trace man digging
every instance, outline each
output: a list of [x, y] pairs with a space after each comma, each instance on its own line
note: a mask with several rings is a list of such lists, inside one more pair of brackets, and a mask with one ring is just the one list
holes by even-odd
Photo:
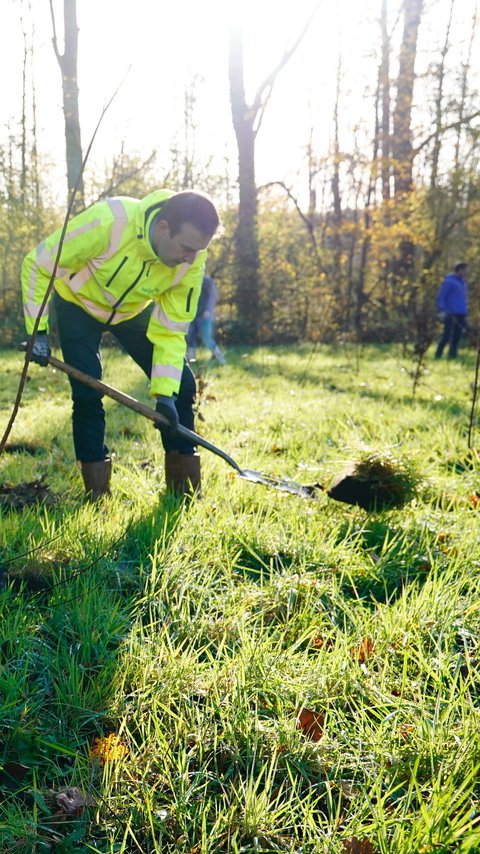
[[[195, 315], [205, 269], [208, 245], [219, 227], [219, 217], [211, 201], [199, 193], [156, 190], [141, 201], [125, 197], [110, 198], [96, 203], [69, 221], [52, 289], [61, 348], [65, 362], [97, 379], [102, 378], [101, 343], [103, 333], [108, 330], [150, 379], [150, 395], [156, 398], [156, 411], [166, 418], [167, 424], [161, 431], [165, 455], [165, 473], [167, 489], [182, 494], [200, 489], [200, 459], [193, 444], [176, 433], [178, 423], [193, 430], [195, 379], [185, 359], [187, 330]], [[105, 415], [101, 393], [70, 377], [73, 404], [72, 418], [74, 448], [88, 496], [92, 501], [109, 492], [112, 464], [105, 438]], [[22, 290], [26, 330], [31, 335], [52, 275], [59, 245], [61, 230], [57, 230], [25, 257], [22, 269]], [[49, 321], [48, 304], [40, 319], [31, 354], [32, 361], [46, 367], [50, 354], [48, 335]]]

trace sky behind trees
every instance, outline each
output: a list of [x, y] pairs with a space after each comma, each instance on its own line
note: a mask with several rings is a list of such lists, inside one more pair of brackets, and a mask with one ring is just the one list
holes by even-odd
[[[91, 156], [90, 167], [110, 161], [123, 144], [129, 155], [144, 155], [157, 148], [160, 162], [168, 163], [171, 147], [185, 145], [185, 91], [189, 90], [193, 104], [189, 120], [194, 128], [193, 143], [198, 160], [214, 159], [209, 168], [225, 172], [225, 156], [229, 158], [229, 173], [235, 181], [235, 146], [229, 106], [227, 61], [229, 24], [235, 19], [244, 31], [247, 93], [250, 97], [300, 31], [315, 4], [314, 0], [298, 0], [292, 7], [269, 0], [229, 0], [207, 0], [202, 4], [186, 0], [181, 5], [151, 0], [138, 0], [134, 7], [111, 0], [81, 0], [78, 4], [80, 113], [84, 149], [106, 102], [121, 82], [121, 88], [104, 120]], [[330, 143], [338, 61], [341, 56], [341, 145], [345, 150], [352, 144], [353, 130], [361, 140], [363, 121], [366, 135], [372, 135], [373, 99], [378, 61], [380, 0], [323, 1], [301, 46], [278, 78], [258, 137], [256, 150], [258, 183], [279, 180], [301, 185], [306, 168], [305, 150], [311, 129], [317, 155], [326, 154]], [[28, 60], [27, 79], [34, 82], [40, 152], [51, 165], [52, 184], [58, 188], [59, 200], [64, 200], [64, 138], [60, 73], [51, 44], [52, 33], [48, 0], [2, 0], [0, 67], [3, 79], [0, 128], [4, 140], [8, 125], [14, 133], [21, 113], [23, 43], [33, 47], [33, 64]], [[427, 0], [419, 37], [417, 125], [425, 124], [430, 92], [424, 76], [432, 62], [437, 60], [444, 40], [451, 0]], [[459, 70], [469, 33], [476, 0], [455, 0], [451, 33], [452, 46], [447, 64]], [[398, 15], [399, 0], [389, 0], [389, 22], [393, 48], [401, 39], [401, 22]], [[63, 2], [54, 0], [60, 36]], [[472, 70], [479, 76], [480, 49], [472, 51], [477, 68]]]

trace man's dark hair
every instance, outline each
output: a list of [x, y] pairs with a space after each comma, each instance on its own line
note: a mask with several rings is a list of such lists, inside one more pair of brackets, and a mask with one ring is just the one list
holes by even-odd
[[460, 262], [454, 266], [454, 271], [455, 273], [459, 273], [464, 272], [467, 268], [468, 270], [468, 264], [465, 262]]
[[170, 228], [171, 237], [177, 234], [184, 223], [190, 223], [203, 235], [210, 237], [214, 235], [220, 224], [219, 216], [212, 202], [205, 196], [195, 192], [185, 191], [175, 194], [163, 202], [161, 209], [161, 218], [167, 222]]

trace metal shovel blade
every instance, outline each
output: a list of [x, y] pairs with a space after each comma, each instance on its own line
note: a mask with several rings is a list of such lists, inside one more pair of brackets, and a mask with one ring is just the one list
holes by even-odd
[[305, 486], [292, 481], [267, 475], [262, 473], [247, 469], [243, 469], [238, 472], [238, 476], [251, 482], [261, 484], [275, 489], [281, 491], [296, 495], [303, 498], [318, 498], [318, 493], [323, 490], [320, 484], [315, 484], [311, 486]]

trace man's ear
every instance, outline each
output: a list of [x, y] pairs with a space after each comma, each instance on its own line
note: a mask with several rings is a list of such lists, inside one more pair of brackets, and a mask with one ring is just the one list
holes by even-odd
[[160, 218], [157, 222], [157, 228], [159, 232], [162, 236], [165, 236], [170, 234], [170, 228], [169, 223], [165, 220]]

